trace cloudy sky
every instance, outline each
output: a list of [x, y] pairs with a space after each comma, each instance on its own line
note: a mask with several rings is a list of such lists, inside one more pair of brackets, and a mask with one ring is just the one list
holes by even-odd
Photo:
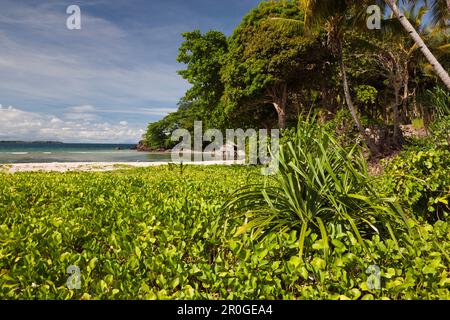
[[[30, 0], [0, 0], [0, 140], [57, 140], [67, 142], [135, 142], [139, 140], [148, 122], [156, 121], [175, 109], [177, 102], [189, 85], [175, 72], [185, 67], [176, 62], [177, 51], [182, 39], [180, 33], [197, 29], [205, 30], [214, 29], [230, 34], [245, 13], [261, 0]], [[66, 26], [67, 15], [66, 10], [69, 5], [78, 5], [81, 9], [81, 30], [68, 30]]]

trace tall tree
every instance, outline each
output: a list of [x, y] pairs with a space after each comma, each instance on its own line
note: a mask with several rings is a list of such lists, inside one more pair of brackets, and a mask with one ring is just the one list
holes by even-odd
[[274, 17], [299, 20], [303, 20], [303, 13], [293, 2], [267, 2], [260, 5], [245, 16], [242, 22], [235, 31], [229, 41], [229, 52], [226, 57], [222, 73], [222, 78], [225, 84], [225, 94], [224, 98], [229, 112], [243, 106], [247, 109], [256, 105], [271, 105], [278, 114], [278, 128], [285, 128], [289, 92], [301, 82], [309, 82], [320, 67], [319, 63], [328, 52], [323, 48], [319, 42], [293, 30], [281, 29], [272, 23], [270, 18]]
[[219, 106], [224, 87], [220, 75], [222, 57], [227, 51], [227, 39], [225, 35], [217, 31], [209, 31], [203, 34], [198, 30], [193, 31], [182, 34], [185, 40], [179, 49], [177, 61], [185, 64], [187, 68], [178, 72], [181, 76], [189, 82], [192, 86], [181, 99], [178, 105], [179, 109], [175, 112], [170, 114], [158, 122], [150, 123], [145, 136], [145, 141], [148, 146], [169, 148], [175, 144], [170, 139], [170, 134], [179, 127], [193, 132], [194, 121], [198, 120], [203, 122], [204, 128], [220, 127], [223, 122], [223, 113]]
[[[383, 22], [383, 29], [379, 39], [373, 37], [369, 40], [374, 46], [372, 51], [381, 72], [384, 73], [388, 81], [389, 85], [394, 91], [395, 100], [392, 105], [394, 124], [394, 140], [398, 141], [400, 134], [400, 121], [406, 122], [408, 117], [408, 104], [410, 75], [413, 63], [417, 63], [417, 47], [411, 39], [407, 35], [402, 32], [402, 27], [397, 19], [392, 16]], [[428, 12], [428, 8], [424, 6], [417, 8], [414, 4], [403, 10], [410, 21], [419, 32], [423, 38], [428, 37], [430, 33], [423, 23], [423, 17]]]
[[189, 82], [192, 86], [186, 93], [182, 100], [185, 102], [192, 102], [191, 108], [195, 108], [197, 115], [197, 120], [202, 120], [206, 126], [218, 126], [217, 119], [212, 115], [216, 113], [224, 88], [224, 86], [221, 80], [220, 72], [222, 67], [221, 62], [222, 58], [226, 54], [228, 45], [226, 36], [221, 32], [212, 30], [203, 34], [198, 30], [182, 34], [185, 40], [179, 49], [177, 61], [185, 64], [187, 68], [178, 72], [181, 76]]
[[328, 37], [328, 43], [332, 51], [337, 55], [339, 64], [345, 100], [348, 108], [358, 130], [364, 139], [367, 145], [373, 154], [378, 154], [378, 148], [372, 138], [366, 132], [352, 98], [347, 73], [347, 69], [344, 62], [343, 51], [343, 43], [345, 40], [345, 32], [349, 29], [353, 28], [353, 23], [352, 18], [355, 17], [355, 12], [358, 8], [354, 1], [342, 0], [299, 0], [300, 7], [305, 11], [305, 24], [310, 29], [318, 25], [325, 25]]
[[[404, 28], [422, 52], [433, 68], [439, 77], [444, 83], [450, 91], [450, 77], [448, 73], [439, 62], [427, 46], [416, 30], [398, 6], [396, 0], [384, 0], [385, 2], [391, 9]], [[435, 22], [440, 20], [443, 18], [438, 18], [438, 15], [442, 15], [448, 19], [450, 16], [450, 9], [446, 14], [444, 5], [446, 0], [436, 0], [432, 1], [428, 1], [435, 8], [433, 9]]]

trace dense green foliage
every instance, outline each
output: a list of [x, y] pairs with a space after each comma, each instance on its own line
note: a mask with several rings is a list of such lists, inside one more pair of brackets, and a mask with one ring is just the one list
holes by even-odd
[[271, 127], [285, 127], [287, 117], [295, 120], [299, 112], [298, 108], [292, 110], [288, 109], [288, 94], [303, 88], [320, 88], [320, 75], [332, 58], [329, 52], [323, 43], [324, 39], [318, 35], [306, 37], [299, 27], [285, 28], [279, 19], [288, 19], [294, 21], [304, 21], [304, 15], [295, 3], [287, 2], [282, 5], [275, 2], [263, 3], [245, 16], [240, 24], [229, 39], [229, 51], [225, 56], [221, 73], [225, 89], [223, 97], [226, 113], [239, 117], [262, 108], [273, 109], [275, 116], [271, 118], [279, 122], [268, 119], [259, 119], [266, 120]]
[[[257, 243], [248, 233], [237, 237], [230, 237], [242, 224], [244, 220], [223, 215], [222, 205], [235, 189], [263, 179], [253, 167], [184, 167], [182, 173], [178, 166], [104, 173], [44, 173], [0, 174], [0, 298], [49, 299], [168, 299], [182, 298], [191, 299], [254, 299], [258, 298], [277, 299], [450, 299], [450, 279], [449, 275], [450, 225], [441, 221], [433, 225], [423, 224], [414, 228], [415, 232], [404, 235], [398, 245], [393, 240], [375, 235], [364, 238], [364, 249], [352, 232], [344, 228], [332, 229], [331, 224], [327, 225], [330, 250], [326, 259], [323, 254], [323, 242], [319, 232], [313, 231], [309, 234], [310, 244], [307, 257], [303, 261], [299, 253], [300, 241], [298, 232], [272, 233]], [[81, 271], [81, 290], [69, 290], [65, 284], [69, 276], [66, 272], [69, 265], [78, 265]], [[381, 290], [371, 289], [367, 282], [372, 265], [380, 266]]]
[[[185, 33], [177, 60], [187, 67], [178, 73], [192, 85], [180, 102], [178, 111], [149, 126], [144, 140], [148, 146], [172, 148], [171, 133], [180, 128], [192, 131], [195, 120], [203, 120], [203, 128], [283, 128], [278, 173], [270, 178], [259, 175], [259, 168], [250, 166], [204, 167], [170, 165], [163, 167], [100, 173], [0, 173], [0, 299], [450, 299], [450, 150], [450, 95], [436, 85], [437, 81], [407, 34], [391, 18], [384, 22], [384, 34], [374, 30], [373, 36], [353, 26], [359, 26], [361, 5], [354, 1], [318, 1], [300, 2], [308, 6], [300, 8], [297, 1], [265, 1], [247, 14], [229, 38], [217, 31]], [[387, 162], [385, 171], [377, 176], [370, 176], [361, 140], [387, 145], [392, 136], [401, 138], [400, 125], [412, 123], [418, 127], [425, 125], [432, 135], [426, 138], [409, 138], [409, 148]], [[436, 51], [445, 66], [449, 66], [449, 34], [421, 19], [429, 8], [409, 6], [405, 14]], [[67, 285], [70, 266], [80, 267], [82, 288], [72, 290]], [[317, 113], [310, 121], [298, 121], [299, 115]], [[345, 98], [340, 87], [341, 80], [344, 84]]]
[[431, 134], [428, 140], [431, 144], [436, 146], [450, 148], [450, 93], [439, 87], [437, 87], [432, 91], [428, 91], [434, 106], [433, 110], [437, 116], [436, 117], [435, 121], [430, 124], [429, 127]]
[[300, 249], [301, 257], [311, 245], [310, 235], [314, 232], [320, 232], [322, 244], [327, 257], [329, 249], [329, 236], [327, 228], [331, 227], [350, 232], [363, 246], [363, 237], [370, 237], [373, 233], [390, 234], [395, 241], [393, 226], [398, 234], [403, 228], [397, 223], [404, 220], [403, 230], [406, 230], [406, 220], [402, 216], [402, 211], [396, 206], [395, 199], [388, 199], [373, 189], [369, 178], [366, 161], [357, 145], [342, 147], [324, 127], [317, 125], [314, 118], [299, 123], [297, 132], [290, 141], [281, 146], [279, 154], [279, 173], [273, 177], [273, 183], [264, 182], [259, 185], [249, 185], [238, 191], [230, 202], [230, 209], [244, 214], [249, 222], [240, 229], [239, 234], [253, 228], [255, 238], [276, 231], [299, 230], [301, 242]]
[[450, 115], [449, 115], [442, 118], [438, 119], [431, 124], [430, 127], [431, 134], [428, 140], [434, 145], [442, 147], [450, 147]]
[[[178, 60], [187, 66], [179, 73], [193, 85], [181, 100], [179, 111], [169, 115], [160, 121], [149, 125], [145, 140], [148, 146], [169, 148], [175, 144], [168, 138], [175, 127], [191, 130], [194, 120], [204, 121], [204, 128], [289, 128], [295, 127], [299, 114], [307, 113], [311, 110], [322, 111], [328, 121], [343, 109], [349, 109], [353, 125], [362, 139], [369, 147], [373, 155], [389, 153], [399, 148], [403, 142], [400, 126], [409, 124], [420, 119], [426, 126], [434, 121], [439, 115], [445, 91], [440, 93], [440, 100], [430, 94], [439, 82], [430, 65], [395, 16], [385, 14], [381, 30], [368, 30], [366, 24], [366, 5], [374, 3], [351, 1], [263, 1], [246, 15], [228, 38], [216, 30], [203, 33], [196, 31], [183, 34], [185, 40], [181, 45]], [[425, 3], [403, 2], [405, 15], [416, 29], [445, 68], [450, 66], [449, 34], [442, 23], [434, 24], [424, 17], [431, 12], [436, 14], [435, 1]], [[363, 123], [377, 123], [373, 139], [364, 130], [374, 128]], [[377, 138], [377, 131], [390, 133], [385, 137]], [[445, 18], [441, 10], [436, 16], [441, 23]]]
[[[0, 298], [84, 298], [115, 298], [190, 297], [204, 295], [213, 292], [224, 296], [229, 294], [214, 286], [220, 271], [210, 264], [216, 257], [218, 243], [214, 236], [214, 226], [224, 197], [232, 191], [233, 187], [245, 184], [249, 176], [255, 170], [243, 168], [184, 168], [182, 175], [178, 166], [112, 173], [26, 174], [0, 175]], [[66, 286], [66, 268], [71, 265], [78, 265], [82, 272], [82, 291], [70, 292]], [[224, 269], [229, 262], [217, 264]], [[216, 286], [226, 286], [217, 282]]]
[[403, 154], [388, 165], [383, 183], [388, 190], [393, 190], [399, 197], [405, 206], [410, 208], [411, 212], [418, 217], [431, 221], [435, 221], [442, 218], [447, 219], [450, 209], [449, 205], [450, 197], [450, 176], [449, 172], [450, 164], [450, 152], [447, 150], [432, 150], [422, 151], [410, 151]]

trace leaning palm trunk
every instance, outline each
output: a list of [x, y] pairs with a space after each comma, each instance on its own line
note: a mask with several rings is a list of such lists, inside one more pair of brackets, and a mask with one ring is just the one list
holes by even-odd
[[395, 0], [384, 0], [391, 9], [402, 25], [409, 34], [416, 44], [420, 49], [434, 69], [437, 74], [447, 87], [450, 91], [450, 77], [446, 70], [442, 66], [429, 49], [424, 42], [413, 26], [401, 11], [397, 5]]

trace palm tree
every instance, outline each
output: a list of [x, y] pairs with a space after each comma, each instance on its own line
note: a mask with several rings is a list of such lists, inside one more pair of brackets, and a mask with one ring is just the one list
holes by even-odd
[[[393, 0], [383, 0], [391, 9], [394, 14], [400, 22], [404, 28], [420, 49], [435, 71], [450, 91], [450, 77], [446, 70], [442, 66], [429, 49], [413, 26], [400, 9], [397, 5], [397, 1]], [[450, 0], [434, 0], [431, 4], [433, 12], [433, 19], [435, 23], [441, 23], [443, 19], [450, 17]], [[448, 11], [446, 13], [445, 3], [448, 7]]]
[[[372, 55], [381, 72], [387, 79], [394, 92], [395, 98], [392, 108], [394, 115], [394, 141], [399, 141], [400, 127], [400, 119], [404, 122], [408, 121], [408, 102], [410, 94], [410, 87], [409, 87], [411, 67], [411, 63], [418, 63], [422, 60], [418, 56], [418, 46], [403, 32], [403, 27], [392, 13], [389, 18], [385, 19], [383, 23], [383, 32], [379, 34], [380, 38], [361, 39], [373, 53]], [[403, 9], [405, 15], [419, 33], [421, 37], [431, 43], [433, 49], [445, 51], [447, 46], [441, 46], [443, 39], [432, 39], [437, 35], [441, 34], [439, 27], [431, 28], [425, 24], [423, 18], [429, 11], [429, 7], [423, 6], [416, 8], [416, 4]]]
[[[304, 23], [307, 27], [311, 27], [316, 24], [325, 25], [328, 36], [328, 43], [333, 51], [338, 57], [345, 99], [347, 106], [358, 129], [372, 153], [377, 154], [379, 149], [363, 127], [356, 108], [353, 103], [350, 92], [346, 68], [343, 57], [343, 46], [345, 31], [355, 26], [350, 21], [349, 14], [353, 13], [355, 17], [361, 17], [362, 8], [361, 4], [373, 4], [373, 0], [360, 1], [350, 0], [298, 0], [300, 6], [305, 13], [305, 19]], [[394, 0], [379, 0], [378, 3], [386, 3], [391, 9], [394, 14], [413, 39], [418, 48], [423, 52], [425, 56], [439, 76], [450, 90], [450, 79], [449, 75], [431, 52], [415, 29], [399, 8]], [[442, 23], [442, 17], [450, 16], [450, 12], [446, 13], [445, 9], [442, 6], [443, 1], [450, 2], [450, 0], [434, 0], [432, 5], [435, 22]], [[275, 19], [280, 20], [287, 25], [298, 24], [298, 21], [293, 21], [289, 19]], [[404, 0], [408, 2], [415, 2], [412, 0]]]
[[356, 125], [358, 130], [364, 139], [372, 154], [378, 154], [379, 150], [372, 138], [367, 133], [361, 122], [358, 112], [354, 104], [351, 96], [347, 74], [347, 69], [343, 57], [343, 45], [345, 32], [352, 27], [349, 17], [350, 10], [357, 8], [352, 1], [344, 0], [299, 0], [299, 4], [305, 13], [305, 25], [310, 28], [316, 24], [325, 25], [328, 37], [328, 44], [335, 55], [337, 55], [340, 69], [340, 73], [343, 87], [346, 104]]
[[[450, 0], [445, 0], [439, 1], [432, 1], [431, 5], [430, 6], [432, 13], [432, 20], [433, 24], [443, 26], [448, 26], [448, 20], [450, 17]], [[427, 5], [429, 1], [427, 0]]]

